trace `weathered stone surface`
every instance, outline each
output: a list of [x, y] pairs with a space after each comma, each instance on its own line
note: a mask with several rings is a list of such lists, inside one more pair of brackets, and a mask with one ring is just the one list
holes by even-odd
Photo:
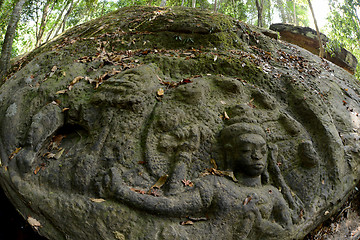
[[252, 27], [225, 16], [195, 9], [136, 7], [121, 9], [102, 18], [82, 25], [68, 31], [53, 42], [40, 48], [21, 59], [14, 67], [14, 72], [0, 88], [0, 153], [1, 159], [0, 182], [10, 199], [26, 219], [35, 219], [42, 226], [35, 226], [41, 234], [51, 239], [300, 239], [312, 229], [335, 213], [358, 182], [359, 170], [359, 84], [349, 73], [301, 48], [272, 39], [258, 32]]
[[[282, 40], [295, 44], [306, 49], [314, 54], [319, 55], [319, 43], [316, 31], [308, 27], [304, 27], [296, 26], [289, 24], [278, 23], [270, 25], [270, 29], [279, 32]], [[332, 53], [326, 52], [325, 57], [326, 59], [343, 68], [352, 74], [355, 73], [358, 61], [355, 56], [344, 48], [340, 48]], [[329, 39], [321, 32], [321, 38], [325, 46]]]

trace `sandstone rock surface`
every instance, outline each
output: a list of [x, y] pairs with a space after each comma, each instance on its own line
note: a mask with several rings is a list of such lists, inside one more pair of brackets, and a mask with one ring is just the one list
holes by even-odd
[[359, 85], [352, 75], [335, 65], [299, 47], [275, 40], [260, 33], [253, 27], [223, 15], [195, 9], [142, 7], [122, 8], [106, 16], [69, 30], [57, 39], [20, 59], [0, 89], [0, 184], [11, 201], [40, 234], [53, 239], [301, 239], [310, 231], [337, 211], [359, 180]]

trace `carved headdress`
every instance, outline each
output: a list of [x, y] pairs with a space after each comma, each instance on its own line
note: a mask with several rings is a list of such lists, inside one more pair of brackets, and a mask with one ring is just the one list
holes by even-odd
[[[229, 165], [228, 160], [229, 162], [229, 157], [236, 148], [241, 144], [241, 140], [240, 136], [246, 134], [255, 134], [259, 135], [266, 140], [266, 134], [262, 127], [258, 123], [253, 113], [251, 108], [247, 105], [243, 104], [244, 105], [239, 105], [232, 109], [233, 117], [226, 122], [227, 126], [221, 131], [220, 136], [220, 143], [223, 148], [225, 160], [226, 165]], [[266, 168], [262, 176], [262, 182], [267, 184], [269, 176]]]

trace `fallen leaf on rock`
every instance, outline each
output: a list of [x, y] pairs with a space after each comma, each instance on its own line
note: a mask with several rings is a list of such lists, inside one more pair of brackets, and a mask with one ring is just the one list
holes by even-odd
[[224, 114], [224, 118], [225, 120], [229, 120], [230, 119], [227, 113], [225, 111]]
[[63, 94], [67, 92], [67, 90], [65, 89], [63, 90], [57, 91], [56, 94]]
[[64, 151], [64, 149], [62, 149], [57, 153], [55, 154], [54, 158], [57, 160], [61, 157]]
[[188, 219], [194, 222], [201, 221], [206, 221], [209, 219], [206, 217], [190, 217], [189, 215]]
[[130, 190], [141, 194], [145, 194], [147, 193], [143, 190], [132, 188], [130, 188]]
[[303, 218], [304, 214], [304, 209], [301, 209], [300, 212], [299, 216], [301, 220]]
[[113, 233], [116, 239], [119, 240], [125, 240], [125, 236], [121, 233], [117, 231], [114, 231]]
[[183, 179], [182, 182], [185, 186], [193, 187], [194, 185], [193, 181], [192, 183], [191, 180], [189, 180]]
[[185, 221], [184, 221], [179, 224], [183, 225], [192, 225], [195, 223], [193, 221], [189, 220]]
[[41, 163], [41, 165], [36, 167], [36, 168], [34, 171], [35, 176], [39, 171], [44, 169], [45, 168], [45, 164], [43, 163]]
[[252, 108], [256, 108], [256, 106], [257, 105], [253, 104], [254, 99], [252, 99], [247, 103], [249, 107], [250, 106]]
[[157, 92], [157, 96], [162, 97], [164, 94], [164, 90], [161, 88], [159, 88]]
[[41, 227], [41, 223], [37, 220], [34, 218], [30, 217], [29, 216], [27, 220], [28, 222], [34, 229], [38, 230], [38, 227]]
[[248, 196], [247, 199], [246, 197], [243, 203], [244, 207], [246, 205], [252, 200], [252, 196]]
[[152, 189], [156, 188], [160, 189], [165, 183], [168, 177], [168, 175], [163, 175], [165, 176], [161, 176], [158, 180], [151, 188]]
[[86, 76], [85, 79], [85, 81], [89, 82], [91, 84], [97, 81], [95, 80], [94, 80]]
[[66, 135], [64, 135], [60, 134], [55, 136], [52, 138], [52, 140], [49, 145], [48, 149], [58, 149], [59, 145], [60, 146], [62, 139], [66, 137]]
[[35, 176], [41, 169], [43, 167], [39, 166], [37, 167], [36, 168], [34, 171]]
[[212, 164], [214, 169], [217, 169], [218, 168], [215, 160], [214, 159], [210, 159], [210, 163]]
[[13, 151], [9, 157], [9, 160], [13, 159], [18, 152], [23, 148], [20, 147], [18, 148], [17, 148]]
[[221, 171], [214, 168], [208, 168], [204, 171], [206, 172], [201, 173], [200, 176], [203, 177], [208, 175], [225, 176], [231, 178], [234, 182], [238, 182], [238, 181], [235, 177], [233, 173], [234, 172], [228, 171]]
[[161, 196], [160, 195], [159, 191], [158, 190], [158, 189], [151, 188], [149, 192], [146, 194], [151, 195], [157, 197]]
[[52, 67], [51, 72], [55, 72], [57, 70], [57, 66], [56, 65]]
[[91, 201], [97, 203], [98, 203], [104, 202], [107, 201], [101, 198], [90, 198]]
[[73, 85], [80, 81], [80, 80], [84, 78], [85, 77], [79, 76], [75, 78], [74, 78], [70, 84]]
[[235, 182], [239, 182], [238, 181], [235, 177], [233, 172], [231, 171], [220, 171], [223, 176], [226, 176], [230, 178]]
[[56, 156], [54, 155], [56, 154], [49, 152], [45, 154], [47, 158], [53, 158]]
[[80, 80], [84, 78], [85, 77], [79, 76], [75, 78], [74, 78], [68, 87], [69, 90], [71, 90], [76, 83], [80, 81]]

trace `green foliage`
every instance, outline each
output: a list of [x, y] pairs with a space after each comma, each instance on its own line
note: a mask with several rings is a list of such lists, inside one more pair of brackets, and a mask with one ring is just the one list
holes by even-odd
[[[360, 51], [359, 47], [360, 43], [360, 22], [359, 18], [360, 8], [360, 0], [346, 0], [342, 1], [336, 0], [330, 0], [330, 15], [328, 18], [329, 23], [330, 23], [328, 36], [333, 40], [330, 44], [330, 50], [339, 47], [343, 47], [353, 53], [357, 58], [360, 62]], [[356, 72], [356, 76], [360, 81], [360, 69], [358, 66]]]
[[247, 8], [244, 2], [245, 1], [237, 0], [238, 1], [232, 0], [223, 0], [219, 5], [219, 12], [229, 15], [237, 19], [242, 20], [246, 20], [246, 12]]
[[[276, 21], [277, 23], [279, 20], [283, 23], [288, 23], [295, 24], [294, 14], [294, 0], [265, 0], [264, 5], [264, 26], [267, 27]], [[295, 6], [296, 18], [297, 22], [296, 24], [302, 26], [309, 26], [309, 17], [308, 19], [309, 12], [307, 4], [305, 0], [297, 0]], [[258, 24], [257, 23], [257, 11], [255, 3], [255, 0], [247, 0], [244, 6], [243, 11], [246, 16], [245, 21], [254, 25]]]

